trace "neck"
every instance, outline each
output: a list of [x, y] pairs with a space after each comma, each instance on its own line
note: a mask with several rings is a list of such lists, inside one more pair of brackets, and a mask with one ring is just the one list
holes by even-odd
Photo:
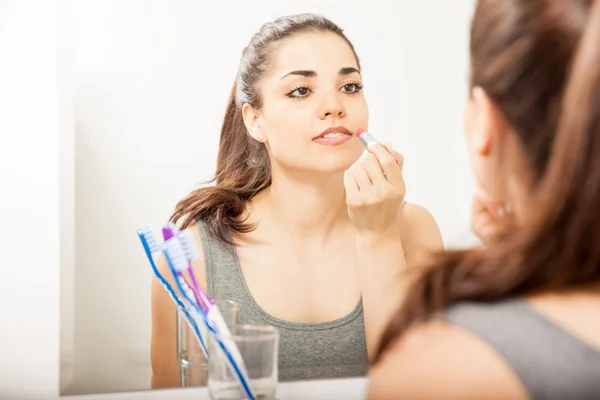
[[345, 190], [343, 182], [343, 172], [332, 174], [307, 174], [299, 172], [279, 171], [273, 171], [271, 186], [262, 192], [253, 199], [251, 206], [251, 219], [266, 227], [276, 225], [278, 231], [291, 233], [297, 238], [317, 238], [325, 239], [331, 236], [340, 225], [349, 221], [345, 197]]

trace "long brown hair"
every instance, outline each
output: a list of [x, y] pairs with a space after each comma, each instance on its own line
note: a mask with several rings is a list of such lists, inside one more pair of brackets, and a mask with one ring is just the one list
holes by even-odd
[[518, 231], [486, 249], [442, 253], [411, 287], [399, 311], [392, 319], [383, 335], [374, 363], [378, 362], [391, 344], [412, 326], [433, 317], [451, 305], [463, 301], [491, 302], [546, 291], [560, 291], [600, 282], [600, 46], [600, 8], [597, 1], [592, 12], [592, 1], [562, 0], [479, 0], [471, 28], [472, 85], [480, 86], [489, 93], [514, 129], [539, 177], [531, 202], [525, 212], [526, 221]]
[[246, 102], [258, 110], [262, 105], [262, 99], [256, 86], [268, 71], [272, 56], [278, 43], [300, 33], [309, 32], [331, 32], [343, 38], [353, 51], [357, 61], [360, 64], [353, 46], [338, 26], [323, 16], [312, 14], [300, 14], [278, 18], [272, 22], [264, 24], [251, 40], [243, 52], [235, 82], [229, 98], [221, 130], [220, 145], [215, 175], [209, 182], [215, 182], [214, 186], [203, 187], [193, 191], [185, 198], [179, 202], [171, 218], [174, 223], [182, 218], [181, 229], [185, 228], [195, 220], [200, 219], [205, 223], [210, 234], [223, 242], [233, 244], [229, 233], [246, 233], [255, 228], [242, 219], [248, 201], [271, 184], [271, 168], [270, 161], [265, 145], [250, 137], [244, 123], [241, 108]]

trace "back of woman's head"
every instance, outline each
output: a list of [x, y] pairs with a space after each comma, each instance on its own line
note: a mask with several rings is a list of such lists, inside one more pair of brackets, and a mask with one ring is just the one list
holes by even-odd
[[273, 56], [279, 45], [298, 34], [310, 32], [326, 32], [333, 33], [343, 38], [354, 52], [353, 46], [338, 26], [326, 18], [316, 14], [300, 14], [279, 18], [263, 25], [243, 51], [234, 85], [230, 95], [221, 131], [219, 152], [213, 186], [196, 189], [178, 204], [171, 220], [176, 221], [182, 220], [180, 225], [183, 229], [196, 219], [202, 219], [212, 236], [226, 243], [233, 244], [229, 233], [246, 233], [254, 228], [244, 220], [243, 216], [248, 201], [271, 184], [271, 165], [265, 145], [249, 136], [242, 114], [242, 106], [247, 103], [255, 109], [260, 109], [263, 101], [258, 85], [272, 66]]
[[437, 256], [434, 262], [416, 279], [398, 313], [394, 316], [382, 338], [376, 362], [391, 344], [412, 325], [433, 317], [447, 307], [461, 301], [491, 302], [541, 292], [560, 292], [600, 283], [600, 152], [600, 30], [600, 3], [591, 1], [563, 0], [480, 0], [472, 23], [472, 81], [486, 90], [510, 123], [526, 151], [533, 155], [532, 164], [539, 174], [537, 189], [524, 209], [524, 224], [519, 230], [486, 249], [446, 252]]
[[472, 22], [470, 47], [471, 61], [470, 86], [482, 88], [499, 109], [519, 140], [536, 182], [541, 177], [547, 164], [561, 109], [561, 103], [570, 65], [579, 39], [584, 29], [590, 5], [590, 0], [487, 0], [478, 2]]

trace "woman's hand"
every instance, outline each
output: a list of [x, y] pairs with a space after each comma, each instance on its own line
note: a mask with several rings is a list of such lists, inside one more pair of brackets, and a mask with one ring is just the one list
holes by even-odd
[[369, 152], [365, 158], [358, 162], [345, 173], [344, 180], [346, 191], [346, 200], [349, 211], [350, 218], [360, 235], [382, 234], [391, 233], [397, 234], [399, 211], [405, 195], [405, 184], [402, 172], [403, 162], [403, 156], [393, 150], [390, 144], [383, 145], [377, 144], [368, 148]]
[[471, 228], [473, 232], [482, 242], [486, 246], [499, 237], [509, 232], [516, 227], [516, 222], [514, 214], [511, 209], [505, 203], [495, 200], [483, 190], [477, 189], [472, 200], [471, 221]]

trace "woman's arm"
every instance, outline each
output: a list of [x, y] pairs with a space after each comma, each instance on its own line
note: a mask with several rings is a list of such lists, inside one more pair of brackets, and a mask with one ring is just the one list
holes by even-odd
[[[169, 294], [157, 278], [153, 277], [151, 288], [151, 355], [152, 378], [151, 387], [154, 389], [180, 386], [180, 367], [177, 359], [176, 318], [176, 306]], [[198, 247], [200, 258], [192, 264], [194, 273], [202, 290], [206, 291], [206, 278], [201, 240], [197, 227], [194, 223], [188, 229], [192, 234]], [[166, 260], [162, 256], [157, 263], [158, 270], [169, 283], [176, 289], [176, 285]]]
[[428, 255], [432, 252], [442, 250], [443, 246], [441, 235], [438, 227], [432, 215], [422, 207], [412, 204], [405, 204], [400, 213], [398, 229], [385, 234], [361, 235], [357, 236], [357, 254], [360, 271], [367, 342], [369, 355], [375, 354], [381, 335], [392, 315], [400, 306], [410, 282], [410, 278], [414, 276], [407, 273], [408, 268], [417, 269], [427, 261]]
[[375, 354], [382, 333], [392, 314], [399, 307], [410, 278], [407, 270], [421, 263], [430, 251], [440, 250], [442, 246], [439, 230], [432, 216], [421, 207], [410, 205], [402, 206], [405, 193], [405, 183], [402, 173], [403, 157], [392, 149], [390, 145], [383, 146], [379, 144], [368, 148], [370, 153], [347, 172], [344, 179], [349, 215], [356, 229], [356, 238], [357, 260], [360, 274], [368, 352], [371, 357]]

